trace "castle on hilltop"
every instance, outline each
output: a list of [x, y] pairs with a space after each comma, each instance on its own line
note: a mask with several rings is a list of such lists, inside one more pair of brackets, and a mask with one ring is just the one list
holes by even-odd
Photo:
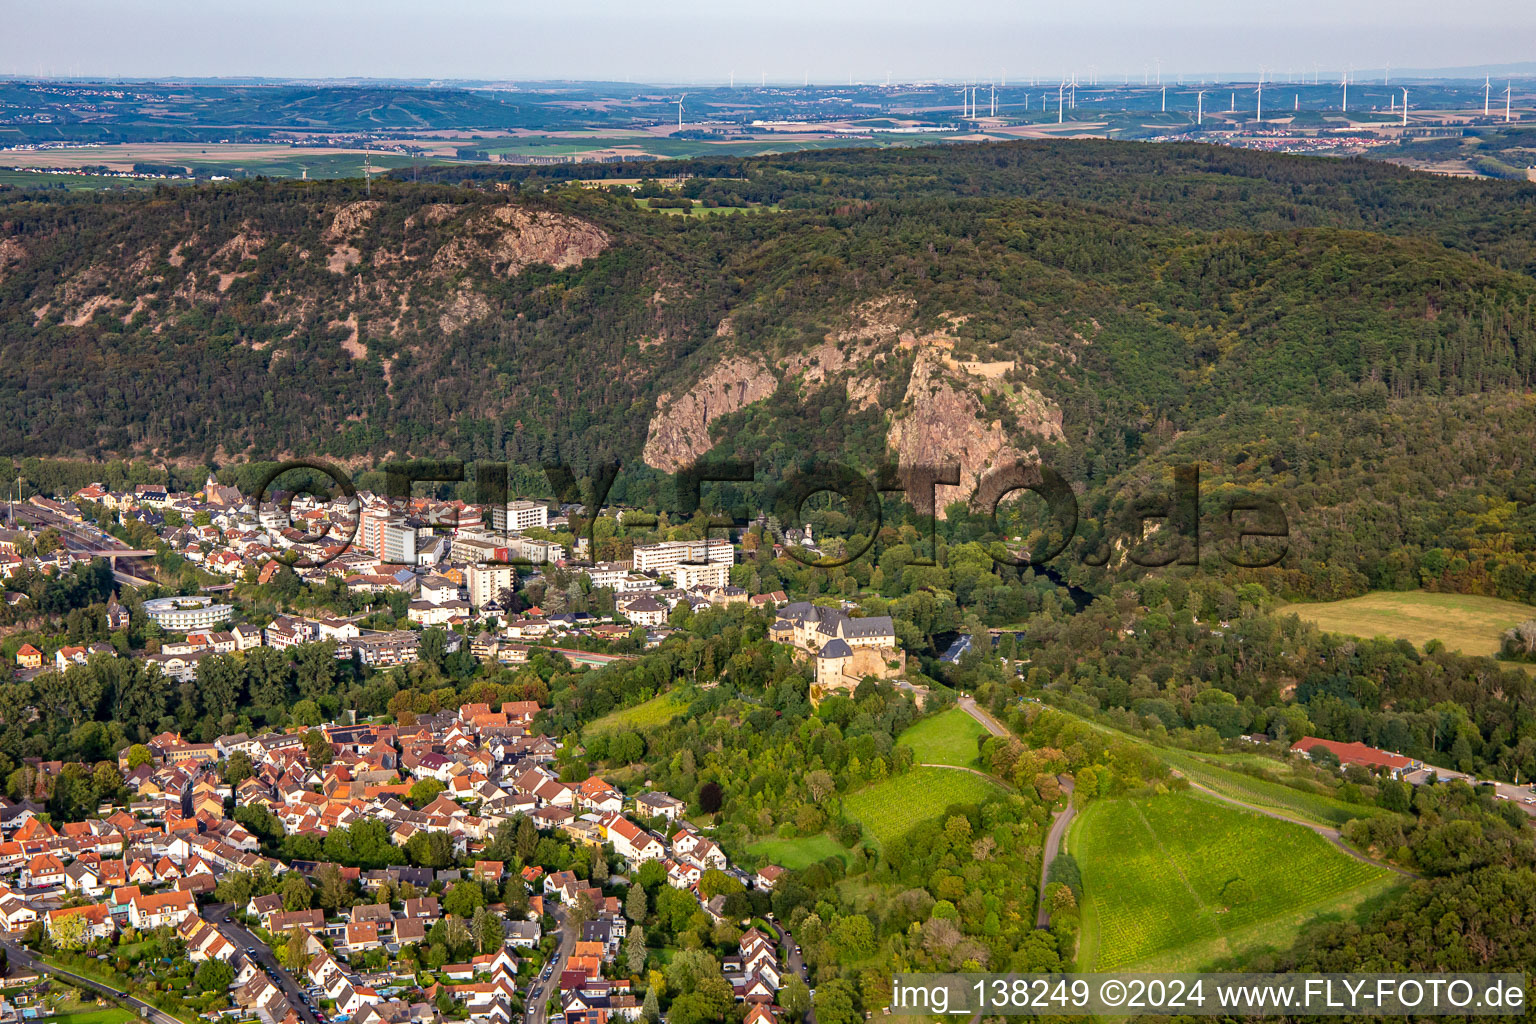
[[892, 619], [888, 616], [853, 617], [838, 609], [814, 605], [808, 602], [795, 602], [778, 609], [778, 617], [769, 632], [772, 640], [793, 645], [800, 654], [815, 660], [815, 678], [811, 693], [813, 703], [819, 703], [829, 692], [854, 689], [864, 677], [887, 679], [900, 675], [903, 659], [897, 644]]

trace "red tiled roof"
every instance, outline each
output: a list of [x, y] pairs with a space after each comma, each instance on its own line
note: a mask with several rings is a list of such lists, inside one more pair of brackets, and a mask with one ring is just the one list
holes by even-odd
[[1309, 752], [1316, 747], [1322, 747], [1330, 751], [1344, 764], [1353, 764], [1371, 767], [1383, 767], [1399, 771], [1409, 768], [1413, 763], [1412, 759], [1368, 746], [1358, 742], [1340, 742], [1305, 736], [1292, 745], [1291, 751]]

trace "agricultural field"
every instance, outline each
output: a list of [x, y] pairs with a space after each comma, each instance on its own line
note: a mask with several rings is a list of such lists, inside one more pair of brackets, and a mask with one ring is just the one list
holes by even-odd
[[808, 837], [789, 839], [767, 839], [752, 843], [746, 848], [748, 853], [765, 858], [771, 863], [793, 870], [798, 870], [832, 857], [837, 857], [847, 862], [849, 851], [826, 833]]
[[[328, 147], [303, 147], [277, 144], [157, 143], [123, 144], [6, 152], [4, 160], [18, 168], [84, 168], [103, 167], [122, 172], [132, 172], [137, 164], [194, 167], [229, 177], [256, 175], [300, 178], [361, 177], [366, 161], [377, 172], [411, 166], [411, 158], [400, 154]], [[420, 165], [427, 166], [434, 161], [423, 160]]]
[[978, 739], [987, 734], [982, 725], [961, 709], [954, 708], [922, 720], [905, 730], [896, 741], [913, 749], [916, 763], [974, 767], [979, 766]]
[[139, 188], [150, 187], [157, 182], [147, 179], [139, 179], [110, 176], [9, 169], [0, 169], [0, 186], [14, 186], [20, 188], [61, 188], [72, 191]]
[[1346, 914], [1395, 883], [1391, 872], [1345, 856], [1313, 831], [1188, 793], [1090, 803], [1074, 823], [1067, 842], [1082, 871], [1085, 901], [1078, 967], [1084, 970], [1187, 970], [1255, 946], [1279, 946], [1289, 941], [1302, 924], [1320, 914]]
[[622, 730], [639, 730], [666, 723], [687, 709], [690, 701], [676, 690], [669, 690], [641, 704], [612, 712], [587, 724], [583, 730], [584, 735], [593, 736], [601, 733]]
[[844, 800], [845, 810], [854, 818], [881, 844], [898, 841], [921, 822], [941, 815], [949, 804], [978, 802], [997, 792], [1000, 787], [974, 772], [950, 768], [917, 767], [907, 772], [874, 784], [849, 795]]
[[1367, 638], [1384, 637], [1407, 640], [1420, 647], [1437, 638], [1451, 649], [1473, 656], [1496, 656], [1503, 631], [1520, 622], [1536, 617], [1536, 607], [1488, 597], [1414, 591], [1402, 592], [1378, 592], [1336, 602], [1292, 605], [1286, 609], [1326, 631]]
[[1337, 828], [1351, 819], [1364, 818], [1391, 812], [1369, 804], [1352, 804], [1321, 793], [1309, 792], [1288, 786], [1276, 777], [1284, 766], [1271, 759], [1263, 759], [1265, 772], [1274, 772], [1269, 779], [1262, 779], [1215, 764], [1202, 755], [1171, 749], [1162, 749], [1157, 752], [1166, 761], [1189, 779], [1222, 794], [1245, 803], [1274, 810], [1290, 816]]

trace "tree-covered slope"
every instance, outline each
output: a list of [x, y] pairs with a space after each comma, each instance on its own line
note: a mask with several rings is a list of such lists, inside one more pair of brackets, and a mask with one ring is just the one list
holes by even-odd
[[1536, 376], [1536, 289], [1529, 242], [1536, 188], [1432, 179], [1386, 166], [1184, 147], [1097, 143], [1018, 144], [811, 154], [668, 168], [716, 177], [688, 182], [685, 191], [774, 204], [738, 216], [677, 217], [640, 208], [625, 196], [526, 180], [448, 184], [269, 183], [158, 191], [145, 197], [7, 198], [0, 219], [0, 452], [95, 457], [147, 453], [199, 462], [310, 453], [368, 460], [392, 453], [592, 464], [602, 459], [669, 469], [706, 452], [789, 463], [815, 452], [858, 463], [957, 455], [971, 478], [1015, 454], [1042, 450], [1070, 476], [1092, 487], [1242, 403], [1323, 411], [1527, 388]]

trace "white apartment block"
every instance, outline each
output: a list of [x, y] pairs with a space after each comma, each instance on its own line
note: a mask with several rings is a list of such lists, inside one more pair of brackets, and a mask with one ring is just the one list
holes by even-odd
[[548, 509], [543, 503], [521, 500], [509, 502], [504, 506], [495, 506], [491, 507], [492, 526], [496, 531], [520, 531], [532, 528], [548, 528]]
[[417, 558], [417, 533], [415, 529], [402, 521], [391, 521], [384, 524], [381, 531], [380, 545], [376, 552], [387, 563], [399, 565], [415, 565]]
[[467, 567], [466, 574], [466, 587], [468, 591], [470, 604], [477, 610], [493, 601], [500, 602], [502, 591], [515, 590], [517, 579], [515, 569], [512, 565], [475, 563]]
[[233, 612], [233, 607], [226, 604], [217, 604], [212, 597], [200, 596], [176, 596], [153, 599], [143, 603], [143, 611], [163, 629], [173, 632], [187, 632], [194, 629], [204, 629], [212, 627], [227, 620]]
[[633, 567], [637, 572], [653, 571], [670, 573], [678, 566], [684, 563], [718, 563], [729, 565], [734, 563], [734, 549], [729, 541], [722, 539], [678, 541], [636, 546], [633, 550]]
[[690, 590], [696, 587], [716, 588], [728, 586], [730, 565], [720, 562], [711, 562], [702, 564], [683, 563], [672, 569], [672, 577], [676, 586], [684, 590]]

